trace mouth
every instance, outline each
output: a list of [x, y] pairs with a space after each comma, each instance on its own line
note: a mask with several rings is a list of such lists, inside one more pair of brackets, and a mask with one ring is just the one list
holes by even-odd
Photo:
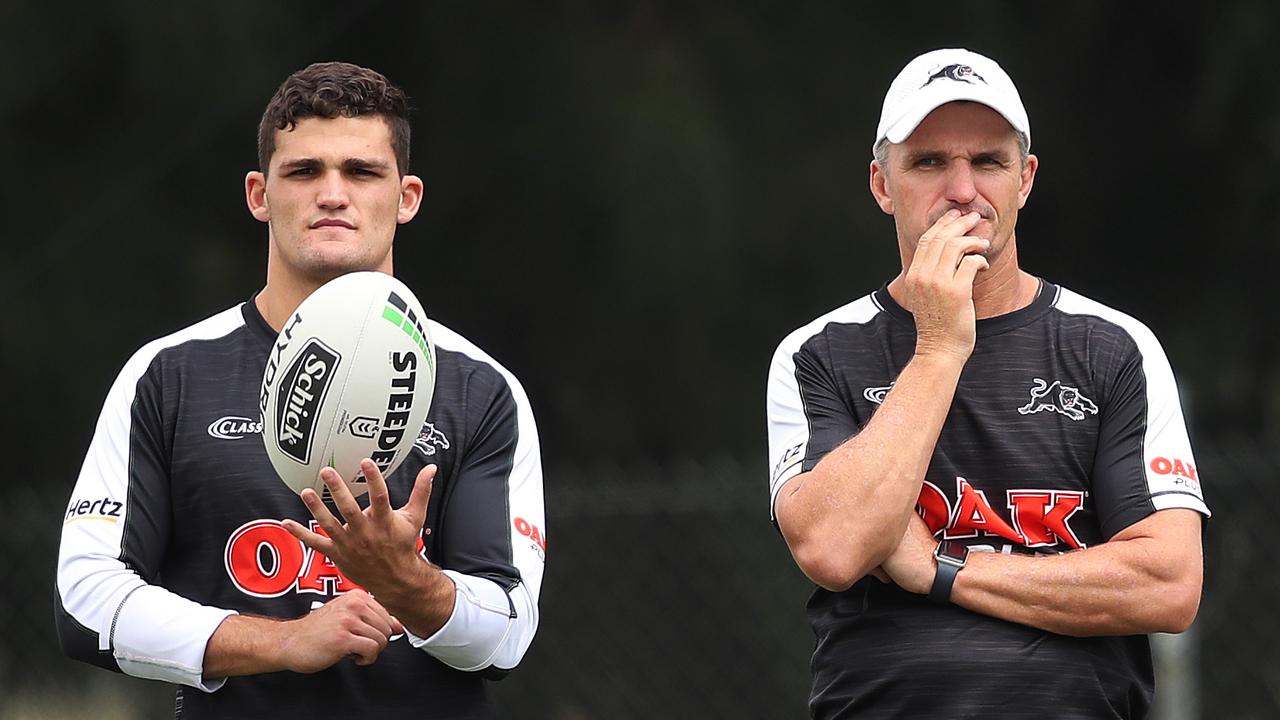
[[314, 222], [309, 226], [311, 229], [332, 228], [339, 228], [343, 229], [354, 230], [355, 226], [351, 222], [336, 218], [324, 218]]
[[990, 208], [976, 207], [970, 207], [966, 208], [962, 207], [960, 208], [947, 208], [937, 213], [935, 217], [930, 217], [930, 224], [935, 223], [948, 211], [952, 209], [956, 209], [963, 214], [974, 212], [978, 213], [980, 217], [979, 223], [984, 222], [990, 223], [994, 222], [994, 213]]

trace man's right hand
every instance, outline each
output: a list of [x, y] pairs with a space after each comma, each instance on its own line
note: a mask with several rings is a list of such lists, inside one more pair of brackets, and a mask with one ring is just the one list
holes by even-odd
[[294, 620], [235, 615], [224, 620], [207, 643], [203, 671], [204, 678], [250, 675], [287, 670], [302, 673], [313, 673], [330, 667], [345, 658], [350, 658], [358, 665], [370, 665], [387, 646], [392, 636], [404, 632], [403, 626], [372, 596], [362, 590], [352, 590], [337, 597], [306, 615]]
[[348, 656], [358, 665], [371, 665], [387, 646], [391, 636], [404, 632], [401, 624], [369, 594], [362, 590], [353, 590], [338, 596], [305, 616], [281, 624], [279, 652], [280, 664], [286, 669], [301, 673], [313, 673], [330, 667]]
[[940, 354], [966, 361], [972, 352], [975, 342], [976, 314], [973, 298], [973, 283], [978, 272], [988, 269], [988, 261], [980, 254], [990, 247], [989, 240], [965, 234], [974, 228], [982, 218], [978, 212], [963, 214], [953, 208], [936, 221], [920, 238], [910, 265], [904, 276], [904, 286], [908, 306], [914, 315], [917, 333], [916, 354], [924, 356]]

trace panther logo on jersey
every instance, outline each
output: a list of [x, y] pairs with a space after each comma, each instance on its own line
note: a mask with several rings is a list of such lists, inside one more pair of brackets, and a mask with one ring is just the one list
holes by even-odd
[[414, 446], [428, 456], [436, 455], [437, 450], [448, 450], [450, 447], [450, 442], [446, 436], [431, 423], [428, 422], [424, 424], [424, 428], [415, 442]]
[[1017, 409], [1020, 414], [1029, 415], [1044, 411], [1059, 413], [1075, 421], [1083, 420], [1087, 414], [1097, 415], [1098, 407], [1092, 400], [1081, 394], [1078, 388], [1065, 385], [1056, 380], [1051, 384], [1041, 378], [1034, 378], [1034, 385], [1030, 389], [1031, 399], [1028, 404]]

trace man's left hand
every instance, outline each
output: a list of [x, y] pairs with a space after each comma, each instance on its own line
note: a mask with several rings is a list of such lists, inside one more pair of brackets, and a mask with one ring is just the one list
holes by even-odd
[[422, 533], [433, 482], [437, 469], [435, 465], [427, 465], [418, 475], [408, 501], [398, 511], [391, 508], [388, 487], [378, 467], [367, 458], [360, 465], [369, 488], [369, 507], [362, 510], [339, 474], [332, 468], [324, 468], [320, 475], [345, 523], [333, 515], [314, 490], [306, 489], [301, 494], [302, 500], [325, 534], [313, 532], [290, 519], [282, 522], [289, 532], [313, 550], [322, 553], [335, 563], [345, 576], [374, 594], [394, 592], [407, 584], [412, 584], [433, 567], [418, 554], [418, 542]]

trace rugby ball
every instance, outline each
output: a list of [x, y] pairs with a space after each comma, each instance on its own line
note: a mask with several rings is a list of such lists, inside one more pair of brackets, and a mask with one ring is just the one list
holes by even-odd
[[321, 286], [305, 299], [282, 328], [269, 355], [261, 386], [262, 435], [268, 457], [280, 479], [298, 494], [308, 487], [323, 495], [325, 490], [318, 472], [327, 465], [335, 468], [355, 496], [367, 493], [367, 483], [358, 466], [362, 458], [370, 457], [387, 477], [409, 454], [423, 427], [434, 391], [436, 360], [421, 304], [407, 287], [393, 276], [376, 272], [359, 272], [341, 276]]

